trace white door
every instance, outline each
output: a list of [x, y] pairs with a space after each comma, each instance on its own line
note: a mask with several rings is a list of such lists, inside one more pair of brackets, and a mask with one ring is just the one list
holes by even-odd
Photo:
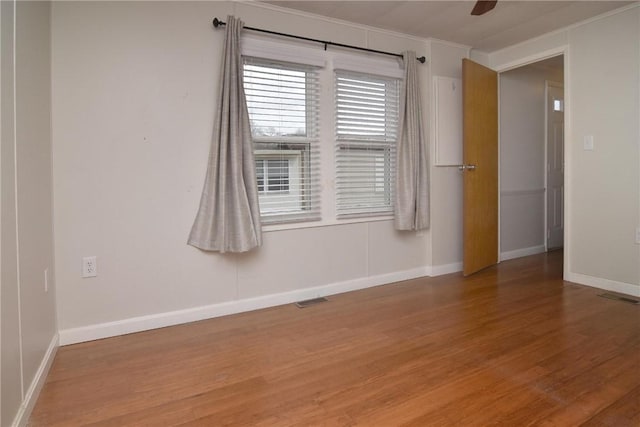
[[563, 213], [564, 200], [564, 93], [562, 84], [547, 81], [546, 88], [547, 111], [546, 116], [547, 146], [547, 190], [546, 194], [547, 200], [547, 228], [546, 233], [548, 250], [563, 247], [564, 222], [563, 224], [564, 212]]

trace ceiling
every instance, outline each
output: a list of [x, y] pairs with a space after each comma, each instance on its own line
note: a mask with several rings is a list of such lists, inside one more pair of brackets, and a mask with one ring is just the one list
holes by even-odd
[[634, 2], [626, 1], [523, 1], [499, 0], [495, 9], [481, 16], [470, 16], [475, 1], [265, 1], [263, 2], [338, 19], [426, 38], [434, 38], [459, 43], [488, 53], [567, 26]]

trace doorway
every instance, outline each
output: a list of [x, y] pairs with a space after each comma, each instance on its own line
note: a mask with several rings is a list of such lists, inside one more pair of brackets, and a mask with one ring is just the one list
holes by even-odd
[[540, 253], [563, 246], [564, 188], [564, 96], [562, 84], [564, 80], [564, 57], [561, 55], [499, 73], [500, 134], [499, 165], [500, 172], [499, 176], [500, 224], [499, 230], [500, 260], [506, 260]]

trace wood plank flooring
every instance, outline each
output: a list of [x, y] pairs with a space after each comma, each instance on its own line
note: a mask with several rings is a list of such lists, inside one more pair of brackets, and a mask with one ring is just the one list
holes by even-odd
[[505, 262], [465, 279], [459, 274], [413, 280], [329, 297], [329, 302], [302, 309], [289, 305], [60, 348], [31, 418], [29, 426], [442, 426], [451, 425], [640, 426], [640, 306], [598, 297], [602, 291], [561, 281], [562, 252], [554, 252]]

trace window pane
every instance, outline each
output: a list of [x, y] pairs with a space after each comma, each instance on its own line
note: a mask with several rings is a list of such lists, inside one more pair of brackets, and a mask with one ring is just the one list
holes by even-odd
[[393, 196], [395, 176], [395, 147], [398, 127], [399, 83], [398, 79], [388, 78], [338, 71], [336, 75], [336, 192], [338, 216], [351, 215], [368, 215], [391, 214], [393, 210]]
[[290, 162], [292, 162], [291, 158], [287, 159], [271, 159], [266, 161], [268, 166], [267, 173], [268, 191], [289, 191], [289, 174]]
[[314, 220], [320, 219], [320, 206], [318, 182], [317, 122], [318, 82], [316, 70], [312, 67], [251, 58], [245, 58], [244, 71], [244, 84], [254, 145], [258, 182], [261, 217], [263, 223], [267, 223]]
[[306, 71], [289, 70], [246, 63], [244, 71], [244, 85], [253, 136], [307, 136], [307, 130]]
[[553, 106], [554, 111], [563, 111], [563, 101], [561, 100], [554, 100], [554, 108]]
[[311, 191], [306, 183], [310, 181], [310, 152], [307, 144], [300, 144], [258, 143], [255, 155], [264, 166], [264, 185], [259, 195], [262, 217], [275, 217], [282, 215], [300, 214], [309, 211], [313, 200]]

